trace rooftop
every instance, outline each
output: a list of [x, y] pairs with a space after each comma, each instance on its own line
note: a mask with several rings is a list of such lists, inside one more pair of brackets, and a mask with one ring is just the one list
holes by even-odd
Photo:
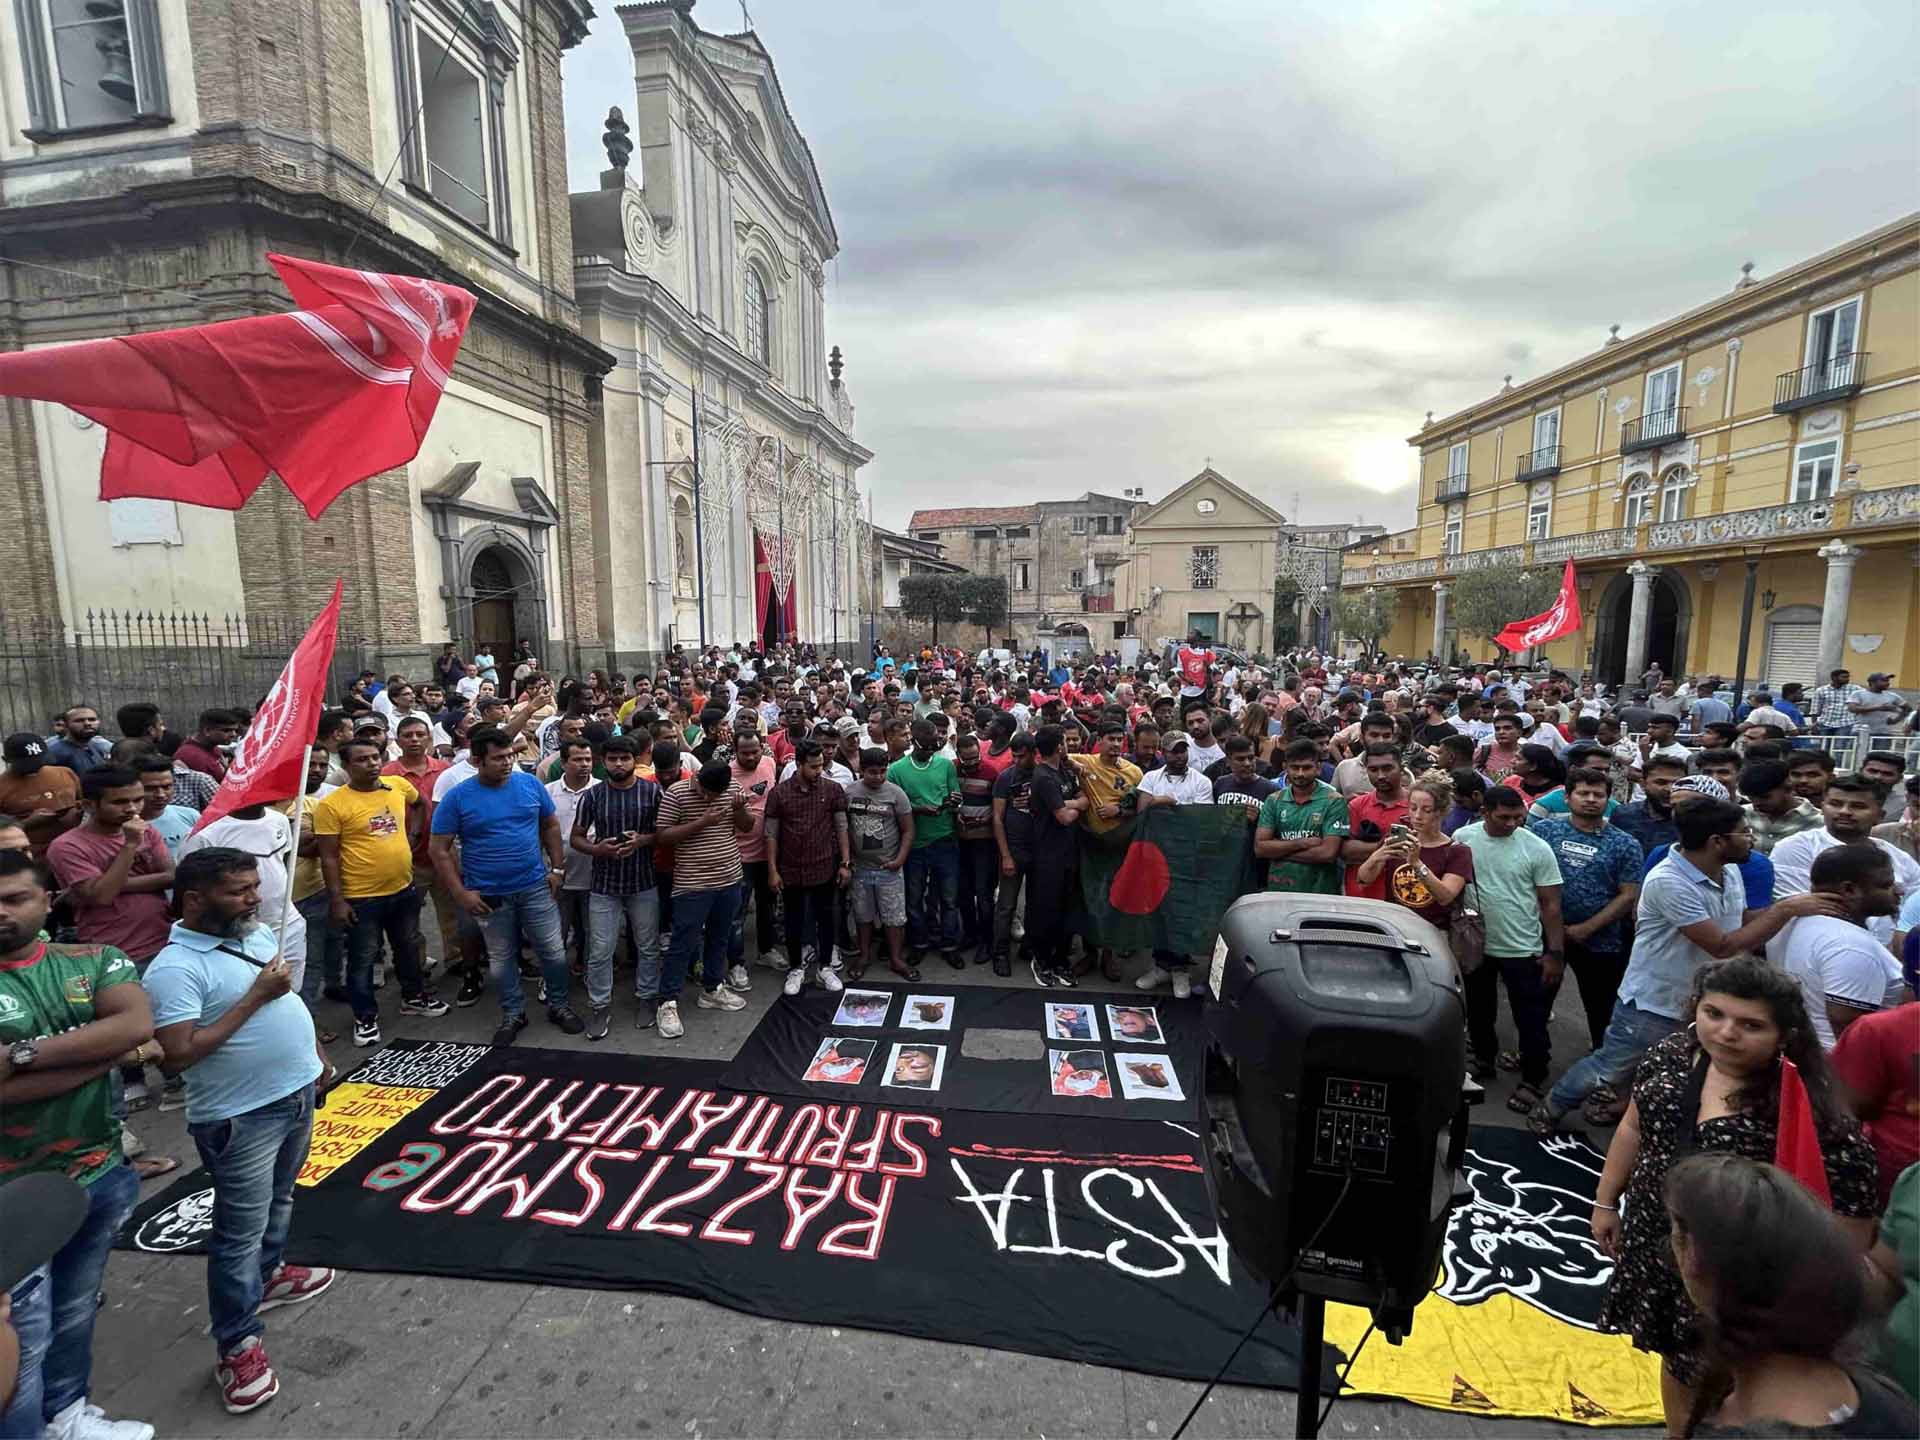
[[1005, 507], [966, 507], [915, 511], [911, 517], [907, 529], [913, 531], [1037, 523], [1039, 516], [1038, 506], [1009, 506]]

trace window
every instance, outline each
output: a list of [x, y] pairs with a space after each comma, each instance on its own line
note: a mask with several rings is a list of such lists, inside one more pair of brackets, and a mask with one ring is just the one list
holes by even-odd
[[1840, 442], [1837, 438], [1800, 445], [1796, 451], [1791, 500], [1796, 503], [1831, 498], [1834, 494]]
[[769, 364], [772, 351], [770, 325], [771, 316], [765, 280], [757, 265], [750, 263], [744, 266], [743, 303], [743, 325], [746, 350], [750, 357], [765, 365]]
[[1073, 534], [1082, 536], [1087, 530], [1087, 517], [1083, 515], [1076, 515], [1071, 517], [1070, 527]]
[[1530, 542], [1549, 538], [1552, 501], [1552, 490], [1546, 487], [1545, 493], [1534, 493], [1529, 500], [1527, 515], [1527, 538]]
[[[443, 7], [425, 0], [392, 0], [391, 16], [394, 36], [396, 123], [402, 147], [400, 159], [404, 183], [507, 248], [513, 243], [508, 178], [507, 79], [520, 54], [492, 0], [469, 0]], [[427, 15], [437, 24], [459, 28], [428, 28]]]
[[1194, 546], [1191, 551], [1190, 564], [1191, 589], [1211, 589], [1217, 587], [1218, 575], [1218, 546]]
[[1217, 510], [1217, 502], [1211, 498], [1203, 498], [1196, 501], [1195, 509], [1198, 514], [1205, 515], [1213, 515]]
[[1443, 536], [1443, 555], [1456, 555], [1462, 553], [1463, 543], [1463, 516], [1457, 513], [1447, 515]]
[[1664, 478], [1660, 494], [1659, 519], [1661, 523], [1671, 523], [1685, 518], [1685, 499], [1692, 482], [1685, 468], [1676, 467], [1668, 472]]
[[1027, 526], [1013, 526], [1007, 528], [1005, 533], [1008, 539], [1025, 539], [1031, 537], [1031, 528]]
[[1188, 612], [1186, 629], [1189, 634], [1197, 633], [1203, 642], [1212, 643], [1218, 639], [1219, 623], [1219, 612]]
[[1014, 590], [1023, 592], [1031, 590], [1031, 571], [1030, 562], [1020, 561], [1013, 564]]
[[1830, 377], [1808, 387], [1814, 390], [1857, 383], [1852, 371], [1858, 340], [1860, 299], [1854, 298], [1810, 316], [1807, 343], [1806, 365], [1816, 371], [1816, 377]]
[[436, 200], [476, 226], [486, 229], [491, 211], [487, 187], [487, 143], [479, 77], [433, 37], [422, 32], [419, 41], [419, 59], [423, 90], [420, 124], [426, 152], [428, 191]]
[[1069, 575], [1068, 588], [1076, 590], [1084, 588], [1084, 572], [1080, 569], [1071, 569]]
[[68, 133], [137, 126], [163, 125], [171, 121], [156, 0], [16, 0], [15, 11], [20, 37], [27, 112], [26, 138], [41, 142]]
[[1099, 535], [1105, 535], [1109, 533], [1109, 517], [1102, 515], [1094, 517], [1094, 534]]
[[[1537, 458], [1544, 451], [1549, 451], [1559, 445], [1561, 410], [1556, 409], [1533, 416], [1533, 452]], [[1546, 463], [1538, 458], [1535, 463]]]
[[941, 532], [936, 530], [922, 531], [916, 532], [916, 538], [922, 541], [933, 542], [939, 542], [941, 538]]
[[988, 528], [977, 528], [972, 531], [972, 537], [977, 540], [993, 540], [997, 537], [999, 532], [989, 526]]
[[1450, 480], [1463, 479], [1467, 476], [1469, 468], [1469, 442], [1461, 441], [1449, 447], [1446, 478]]
[[1678, 428], [1678, 411], [1682, 374], [1682, 366], [1675, 364], [1650, 374], [1646, 382], [1643, 412], [1643, 436], [1648, 438], [1675, 433]]
[[1625, 498], [1625, 506], [1622, 523], [1625, 528], [1631, 529], [1645, 522], [1649, 517], [1653, 492], [1653, 482], [1649, 477], [1641, 476], [1629, 483]]

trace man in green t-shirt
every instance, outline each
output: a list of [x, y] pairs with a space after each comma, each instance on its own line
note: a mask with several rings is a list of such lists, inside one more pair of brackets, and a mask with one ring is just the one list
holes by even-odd
[[962, 792], [954, 761], [936, 752], [939, 743], [934, 725], [922, 718], [911, 723], [911, 750], [890, 765], [887, 778], [907, 794], [914, 816], [914, 839], [906, 867], [907, 943], [910, 950], [923, 951], [938, 948], [953, 969], [964, 968], [958, 952], [962, 937], [958, 906], [959, 852], [954, 823]]
[[1255, 837], [1255, 856], [1270, 863], [1268, 890], [1336, 895], [1341, 893], [1340, 846], [1349, 833], [1348, 804], [1336, 789], [1320, 780], [1320, 755], [1315, 741], [1300, 738], [1289, 745], [1283, 755], [1287, 786], [1266, 797], [1261, 806]]
[[153, 1039], [152, 1013], [131, 959], [111, 945], [51, 945], [40, 938], [51, 902], [43, 869], [23, 851], [0, 851], [0, 1112], [0, 1186], [39, 1171], [61, 1172], [88, 1192], [88, 1217], [51, 1263], [17, 1283], [11, 1292], [13, 1323], [21, 1338], [20, 1373], [14, 1396], [0, 1420], [0, 1433], [79, 1437], [111, 1434], [115, 1440], [151, 1440], [153, 1428], [138, 1422], [111, 1422], [86, 1408], [97, 1299], [114, 1237], [138, 1199], [138, 1180], [124, 1158], [110, 1086], [114, 1067]]

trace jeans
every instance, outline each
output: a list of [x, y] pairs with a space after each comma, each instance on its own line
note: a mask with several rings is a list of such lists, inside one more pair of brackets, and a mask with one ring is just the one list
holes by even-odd
[[786, 928], [786, 948], [790, 967], [802, 965], [805, 946], [810, 938], [816, 949], [815, 961], [822, 969], [834, 966], [841, 890], [830, 880], [821, 884], [806, 886], [789, 884], [783, 887]]
[[742, 886], [735, 884], [715, 889], [680, 892], [673, 897], [675, 922], [660, 979], [658, 999], [663, 1003], [677, 1001], [696, 954], [702, 959], [701, 984], [709, 991], [719, 988], [724, 978], [728, 949], [741, 902]]
[[751, 902], [755, 924], [756, 954], [762, 961], [773, 961], [775, 951], [779, 902], [768, 883], [769, 865], [765, 860], [742, 862], [743, 876], [740, 887], [740, 903], [733, 919], [728, 948], [728, 964], [744, 963], [746, 915]]
[[1010, 876], [1002, 874], [999, 880], [993, 919], [993, 954], [996, 959], [1010, 956], [1012, 924], [1028, 874], [1028, 867], [1024, 861], [1016, 857], [1016, 871]]
[[1550, 1071], [1550, 1047], [1548, 1024], [1555, 991], [1542, 983], [1539, 957], [1487, 957], [1480, 968], [1464, 980], [1469, 1041], [1476, 1060], [1491, 1064], [1498, 1050], [1496, 1026], [1500, 982], [1504, 982], [1519, 1039], [1522, 1082], [1538, 1089], [1544, 1084]]
[[960, 948], [961, 932], [958, 899], [960, 860], [958, 842], [950, 837], [915, 846], [910, 852], [906, 866], [908, 925], [907, 945], [914, 950], [938, 949], [949, 952]]
[[1632, 1001], [1623, 1000], [1616, 1004], [1600, 1047], [1568, 1069], [1552, 1089], [1547, 1098], [1547, 1109], [1556, 1117], [1577, 1108], [1588, 1094], [1603, 1084], [1618, 1086], [1631, 1077], [1641, 1057], [1656, 1043], [1684, 1028], [1683, 1021], [1638, 1008]]
[[[440, 945], [440, 962], [450, 971], [459, 960], [458, 923], [459, 911], [444, 883], [432, 865], [416, 860], [414, 870], [414, 886], [416, 893], [422, 897], [422, 913], [427, 897], [432, 899]], [[423, 939], [417, 952], [424, 959], [426, 954]]]
[[570, 946], [583, 967], [589, 958], [591, 939], [591, 891], [584, 889], [562, 889], [555, 900], [562, 924], [563, 947]]
[[540, 964], [550, 1008], [564, 1005], [568, 994], [569, 978], [559, 911], [548, 885], [540, 883], [515, 892], [485, 896], [493, 912], [478, 919], [488, 953], [489, 965], [505, 1019], [524, 1015], [525, 1001], [518, 968], [522, 939], [530, 943]]
[[624, 916], [639, 960], [635, 978], [635, 998], [653, 999], [660, 988], [661, 956], [659, 940], [659, 895], [653, 888], [623, 896], [594, 893], [590, 896], [590, 946], [586, 967], [586, 984], [590, 1006], [598, 1011], [611, 1004], [613, 963]]
[[1596, 952], [1582, 942], [1569, 938], [1566, 942], [1566, 960], [1568, 968], [1576, 978], [1590, 1033], [1590, 1046], [1596, 1050], [1600, 1048], [1611, 1018], [1619, 988], [1624, 976], [1629, 955], [1627, 951]]
[[378, 1008], [372, 985], [373, 968], [378, 958], [380, 938], [384, 934], [390, 946], [404, 997], [418, 996], [424, 989], [418, 957], [420, 895], [410, 886], [386, 896], [353, 898], [348, 901], [353, 917], [347, 936], [347, 982], [349, 1002], [356, 1021], [377, 1020]]
[[211, 1234], [208, 1241], [208, 1295], [211, 1333], [221, 1356], [249, 1337], [265, 1330], [257, 1311], [265, 1282], [280, 1265], [291, 1218], [295, 1182], [308, 1155], [314, 1112], [314, 1089], [309, 1084], [280, 1099], [221, 1121], [189, 1125], [189, 1131], [215, 1187]]
[[996, 894], [999, 878], [999, 855], [997, 845], [992, 839], [974, 840], [960, 839], [959, 847], [958, 905], [963, 946], [985, 946], [992, 944], [995, 934]]
[[12, 1322], [19, 1336], [20, 1371], [13, 1400], [0, 1417], [0, 1440], [39, 1440], [46, 1421], [89, 1393], [97, 1300], [114, 1237], [138, 1201], [139, 1182], [131, 1166], [123, 1162], [87, 1185], [88, 1212], [79, 1229], [51, 1260], [18, 1282], [12, 1290]]
[[341, 985], [344, 981], [347, 930], [335, 926], [331, 918], [330, 895], [323, 888], [294, 904], [307, 923], [308, 959], [300, 994], [310, 1004], [320, 998], [323, 987]]

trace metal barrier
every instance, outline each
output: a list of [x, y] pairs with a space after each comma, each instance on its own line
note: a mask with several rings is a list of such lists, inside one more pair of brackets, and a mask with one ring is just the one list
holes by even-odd
[[[1837, 770], [1852, 771], [1868, 754], [1889, 752], [1901, 756], [1909, 774], [1920, 768], [1920, 736], [1867, 736], [1862, 732], [1844, 736], [1798, 735], [1789, 738], [1796, 748], [1817, 748], [1826, 750], [1833, 755]], [[1676, 743], [1699, 749], [1699, 736], [1691, 734], [1676, 735]], [[1625, 738], [1637, 745], [1645, 736], [1644, 732], [1626, 734]]]

